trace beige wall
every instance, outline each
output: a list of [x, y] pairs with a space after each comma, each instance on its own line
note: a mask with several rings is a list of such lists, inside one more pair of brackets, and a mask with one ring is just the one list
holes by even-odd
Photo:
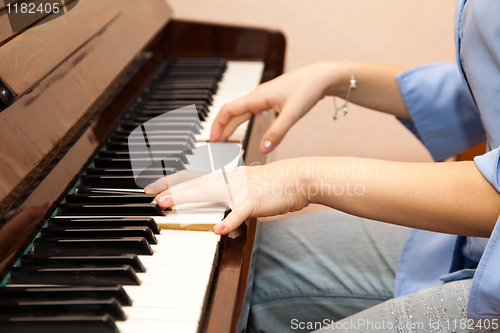
[[[436, 61], [454, 61], [453, 26], [454, 0], [318, 0], [312, 1], [292, 0], [166, 0], [174, 10], [174, 18], [236, 25], [275, 28], [283, 32], [287, 39], [286, 71], [317, 61], [344, 58], [352, 61], [377, 62], [392, 64], [418, 65]], [[352, 105], [350, 115], [333, 123], [333, 103], [331, 97], [321, 101], [292, 129], [278, 149], [270, 156], [270, 160], [306, 155], [333, 155], [358, 156], [408, 161], [430, 161], [430, 156], [423, 146], [393, 117], [374, 112]]]

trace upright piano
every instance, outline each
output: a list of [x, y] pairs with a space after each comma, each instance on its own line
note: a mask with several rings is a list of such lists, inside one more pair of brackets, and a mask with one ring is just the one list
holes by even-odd
[[[9, 24], [8, 4], [38, 4], [44, 1], [0, 1], [0, 332], [171, 332], [244, 332], [248, 311], [248, 298], [252, 283], [252, 254], [257, 222], [251, 219], [227, 236], [219, 237], [209, 231], [167, 230], [161, 221], [174, 211], [162, 212], [132, 182], [126, 146], [131, 129], [162, 113], [194, 103], [202, 127], [194, 130], [179, 117], [179, 128], [158, 128], [154, 134], [165, 141], [165, 149], [174, 151], [181, 145], [195, 146], [208, 135], [210, 123], [223, 103], [248, 92], [255, 85], [280, 75], [283, 71], [285, 40], [281, 33], [267, 30], [172, 20], [171, 11], [164, 0], [76, 0], [54, 1], [59, 13], [42, 13], [20, 28]], [[264, 163], [266, 159], [257, 151], [260, 138], [274, 118], [272, 113], [252, 117], [246, 128], [239, 130], [236, 139], [243, 147], [245, 164]], [[170, 173], [190, 167], [190, 154], [182, 151], [174, 154], [167, 169]], [[196, 280], [202, 270], [208, 272], [203, 283]], [[205, 213], [203, 209], [193, 208], [201, 219]], [[210, 267], [200, 260], [206, 256]], [[164, 258], [159, 263], [150, 258]]]

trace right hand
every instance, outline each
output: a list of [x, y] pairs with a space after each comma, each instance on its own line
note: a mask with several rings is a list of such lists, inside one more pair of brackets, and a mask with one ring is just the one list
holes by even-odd
[[321, 99], [325, 96], [326, 92], [339, 76], [338, 64], [334, 62], [323, 62], [300, 68], [280, 76], [259, 86], [253, 91], [247, 95], [223, 106], [213, 123], [210, 141], [226, 141], [236, 128], [245, 121], [250, 119], [252, 114], [257, 114], [269, 109], [273, 109], [280, 115], [263, 136], [260, 145], [260, 150], [266, 154], [272, 151], [281, 141], [290, 128]]

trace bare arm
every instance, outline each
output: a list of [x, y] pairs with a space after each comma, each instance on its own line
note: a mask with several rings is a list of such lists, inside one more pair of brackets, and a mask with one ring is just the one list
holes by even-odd
[[[312, 196], [310, 202], [323, 204], [359, 216], [414, 228], [460, 235], [489, 237], [500, 214], [500, 195], [484, 177], [473, 162], [437, 163], [406, 163], [377, 160], [345, 158], [317, 158], [317, 164], [338, 165], [345, 171], [335, 180], [331, 178], [330, 182], [343, 185], [345, 192], [341, 195], [322, 193]], [[311, 174], [307, 180], [308, 184], [315, 184], [319, 185], [327, 179], [319, 175]], [[351, 196], [347, 192], [347, 183], [351, 184]], [[357, 193], [354, 191], [357, 184]]]
[[[277, 215], [299, 210], [311, 203], [318, 203], [363, 217], [416, 228], [460, 235], [488, 237], [491, 232], [500, 213], [500, 195], [482, 175], [473, 162], [437, 163], [407, 163], [343, 157], [309, 157], [281, 161], [257, 167], [240, 168], [228, 175], [233, 198], [239, 198], [232, 207], [232, 212], [213, 230], [217, 233], [226, 234], [235, 229], [247, 218]], [[156, 201], [163, 208], [190, 202], [222, 202], [231, 205], [226, 184], [220, 174], [211, 174], [187, 182], [177, 183], [176, 177], [158, 180], [158, 190], [149, 187], [147, 193], [160, 193], [166, 185], [169, 189], [158, 195]]]
[[[357, 88], [351, 91], [350, 101], [356, 104], [407, 119], [411, 119], [401, 93], [395, 77], [408, 68], [403, 66], [396, 66], [375, 64], [357, 63], [352, 63], [354, 74], [358, 83]], [[349, 85], [351, 72], [346, 63], [338, 62], [330, 64], [332, 71], [337, 73], [338, 77], [332, 76], [334, 79], [329, 87], [326, 91], [326, 95], [333, 95], [341, 97], [345, 97]]]

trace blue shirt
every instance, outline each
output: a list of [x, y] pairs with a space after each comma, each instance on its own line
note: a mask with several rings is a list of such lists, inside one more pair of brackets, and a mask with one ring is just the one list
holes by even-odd
[[[474, 160], [479, 170], [490, 183], [500, 192], [500, 10], [500, 0], [458, 0], [455, 21], [455, 35], [458, 64], [448, 63], [433, 64], [409, 70], [398, 76], [397, 80], [412, 119], [400, 121], [417, 136], [428, 149], [435, 160], [440, 161], [457, 154], [485, 140], [488, 144], [488, 152]], [[418, 230], [412, 230], [403, 249], [396, 278], [396, 297], [449, 281], [474, 277], [468, 304], [468, 316], [472, 318], [500, 318], [500, 217], [490, 238], [465, 237]]]

